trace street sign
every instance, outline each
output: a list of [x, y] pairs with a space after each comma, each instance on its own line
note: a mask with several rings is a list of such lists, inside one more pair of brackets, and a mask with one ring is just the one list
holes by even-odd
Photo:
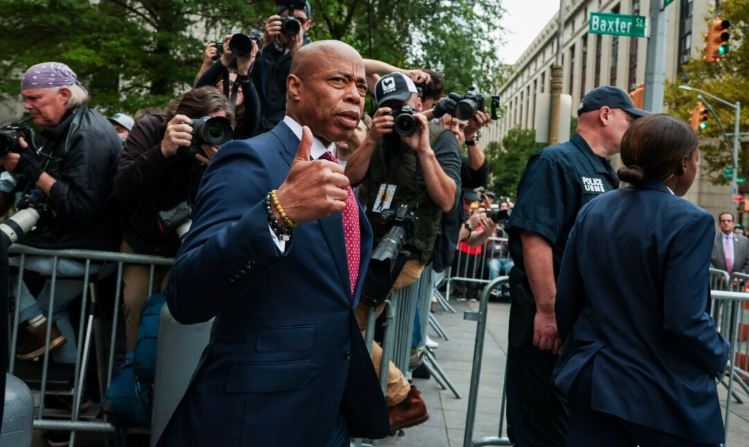
[[647, 17], [644, 16], [591, 12], [589, 23], [589, 33], [594, 34], [599, 34], [618, 35], [632, 37], [646, 37], [647, 25]]
[[665, 9], [669, 4], [673, 2], [673, 0], [664, 0], [663, 8]]
[[731, 201], [734, 203], [740, 203], [744, 201], [744, 199], [743, 195], [737, 194], [733, 194], [731, 198]]
[[726, 180], [731, 180], [733, 177], [733, 168], [731, 167], [725, 167], [723, 171], [723, 178]]
[[738, 178], [737, 176], [736, 182], [739, 184], [744, 184], [746, 182], [746, 178], [743, 176], [739, 176]]

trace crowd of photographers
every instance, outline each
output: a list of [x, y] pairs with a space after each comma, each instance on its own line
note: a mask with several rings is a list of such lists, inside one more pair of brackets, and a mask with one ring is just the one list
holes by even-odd
[[[0, 177], [0, 212], [16, 212], [0, 225], [0, 235], [8, 246], [14, 242], [45, 249], [91, 249], [173, 257], [189, 224], [190, 211], [203, 171], [222, 144], [232, 139], [248, 138], [270, 130], [285, 116], [286, 81], [295, 52], [309, 41], [307, 34], [313, 23], [309, 2], [279, 2], [277, 12], [266, 20], [263, 33], [226, 35], [220, 44], [207, 44], [194, 88], [173, 100], [165, 109], [136, 114], [136, 120], [121, 112], [107, 118], [87, 106], [88, 94], [71, 68], [58, 62], [41, 63], [26, 70], [20, 85], [24, 108], [33, 124], [13, 124], [0, 129], [0, 148], [4, 171]], [[358, 196], [375, 233], [374, 250], [361, 302], [355, 314], [363, 332], [366, 328], [366, 316], [371, 306], [379, 313], [388, 295], [417, 281], [426, 267], [431, 269], [437, 285], [461, 248], [483, 246], [490, 236], [501, 236], [500, 214], [491, 215], [493, 195], [485, 191], [481, 208], [472, 206], [474, 190], [487, 184], [488, 164], [479, 140], [479, 130], [497, 116], [498, 97], [485, 97], [475, 90], [445, 95], [442, 74], [429, 70], [404, 70], [379, 61], [364, 60], [376, 110], [363, 118], [350, 140], [337, 143], [337, 156], [352, 184], [358, 186]], [[69, 304], [81, 293], [82, 262], [28, 255], [24, 268], [47, 276], [57, 268], [55, 299], [50, 303], [50, 280], [34, 295], [22, 282], [20, 300], [21, 342], [16, 350], [18, 359], [30, 360], [50, 351], [55, 362], [73, 364], [77, 359], [76, 338], [68, 313]], [[123, 270], [123, 302], [127, 353], [134, 351], [141, 309], [153, 282], [158, 290], [164, 286], [169, 273], [167, 268], [156, 269], [154, 278], [146, 265], [126, 265]], [[428, 416], [420, 394], [392, 363], [388, 372], [387, 397], [392, 431], [423, 422]], [[502, 245], [486, 247], [493, 252], [484, 267], [495, 276], [508, 267], [498, 263], [507, 256]], [[413, 347], [423, 347], [426, 317], [418, 314]], [[381, 349], [373, 348], [373, 363], [379, 369]], [[45, 317], [52, 306], [53, 324]]]

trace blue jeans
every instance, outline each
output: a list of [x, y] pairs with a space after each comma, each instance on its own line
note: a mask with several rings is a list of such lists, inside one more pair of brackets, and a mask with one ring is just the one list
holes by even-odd
[[[39, 315], [47, 316], [51, 303], [53, 303], [52, 309], [53, 319], [59, 330], [66, 339], [66, 343], [51, 352], [55, 362], [62, 363], [75, 363], [77, 358], [77, 351], [75, 331], [70, 320], [68, 309], [71, 302], [83, 292], [83, 279], [63, 279], [73, 277], [82, 278], [85, 271], [85, 264], [74, 260], [58, 258], [56, 267], [57, 277], [55, 284], [54, 297], [52, 293], [52, 280], [46, 280], [42, 290], [36, 300], [24, 282], [20, 281], [20, 293], [17, 298], [19, 303], [19, 321], [27, 321]], [[26, 256], [23, 269], [51, 276], [53, 269], [53, 258], [41, 256]], [[11, 281], [13, 294], [19, 291], [18, 277], [12, 277]], [[10, 265], [18, 266], [20, 262], [20, 257], [10, 257]], [[96, 265], [91, 265], [89, 270], [91, 274], [99, 272], [100, 266]]]

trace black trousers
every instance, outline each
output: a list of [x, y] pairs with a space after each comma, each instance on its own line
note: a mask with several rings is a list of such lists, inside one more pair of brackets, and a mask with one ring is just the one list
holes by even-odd
[[542, 351], [533, 346], [533, 321], [535, 314], [535, 303], [523, 275], [515, 267], [510, 274], [510, 293], [512, 301], [509, 324], [509, 340], [506, 375], [508, 436], [516, 447], [565, 447], [569, 421], [566, 401], [552, 383], [552, 372], [558, 357], [550, 351]]

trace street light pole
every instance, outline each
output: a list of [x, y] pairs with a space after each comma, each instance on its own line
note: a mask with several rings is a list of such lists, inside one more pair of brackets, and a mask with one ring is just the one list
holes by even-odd
[[732, 160], [733, 168], [731, 186], [731, 203], [733, 207], [733, 197], [738, 194], [738, 160], [740, 144], [740, 132], [739, 128], [740, 124], [740, 115], [741, 105], [739, 101], [732, 103], [728, 101], [700, 89], [685, 85], [680, 85], [679, 89], [690, 91], [694, 91], [711, 98], [727, 106], [734, 108], [735, 114], [735, 119], [733, 137]]

